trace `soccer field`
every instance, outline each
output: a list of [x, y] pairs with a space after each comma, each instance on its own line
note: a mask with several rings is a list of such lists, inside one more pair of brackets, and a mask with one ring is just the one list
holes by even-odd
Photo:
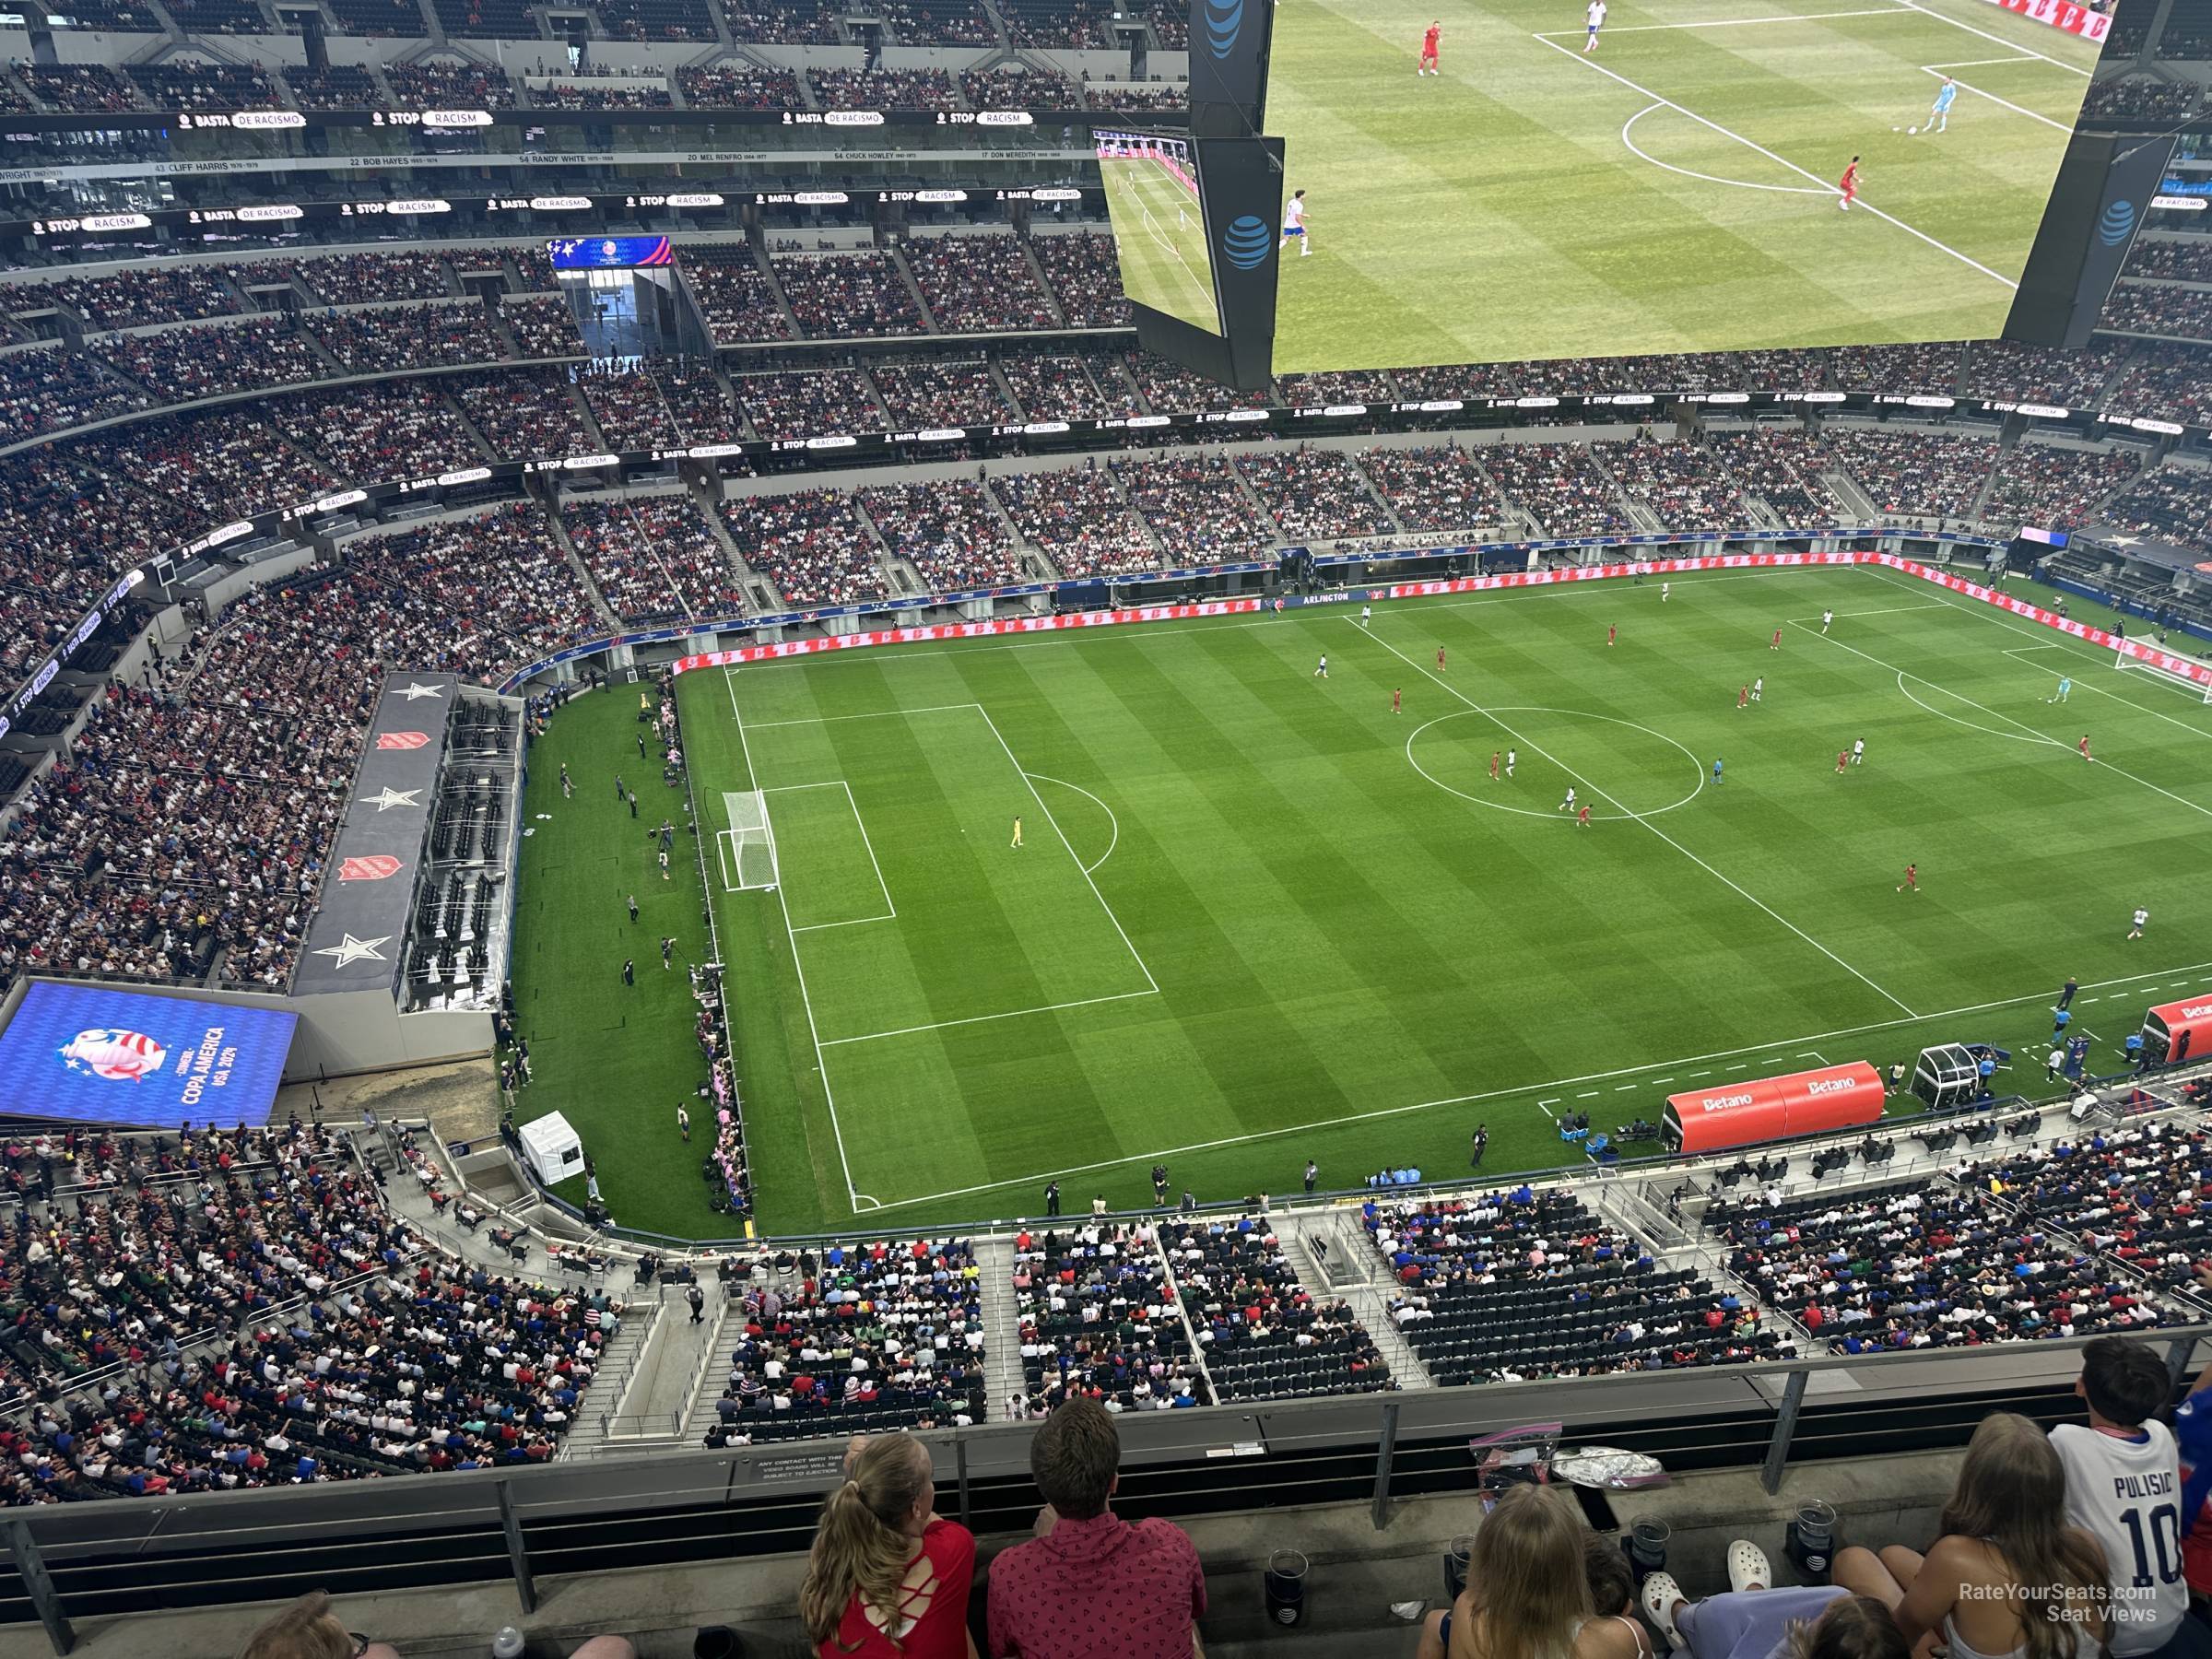
[[[1470, 1130], [1488, 1124], [1492, 1171], [1563, 1162], [1551, 1118], [1576, 1109], [1608, 1129], [1701, 1082], [1860, 1058], [1886, 1064], [1936, 1040], [1991, 1041], [2017, 1050], [2011, 1086], [2041, 1091], [2050, 1000], [2069, 972], [2085, 984], [2076, 1025], [2106, 1069], [2149, 1003], [2212, 983], [2202, 851], [2212, 822], [2212, 712], [2177, 688], [2115, 670], [2107, 653], [1887, 571], [1713, 571], [1660, 586], [1613, 582], [1386, 604], [1363, 629], [1353, 607], [845, 653], [683, 677], [678, 694], [704, 827], [723, 828], [723, 792], [765, 791], [782, 878], [777, 891], [734, 891], [726, 842], [705, 859], [731, 983], [761, 1226], [773, 1231], [1036, 1213], [1044, 1180], [1060, 1176], [1067, 1206], [1149, 1203], [1152, 1162], [1206, 1200], [1293, 1188], [1308, 1156], [1339, 1186], [1388, 1164], [1461, 1173]], [[695, 1192], [608, 1192], [618, 1219], [671, 1229]], [[1585, 830], [1558, 809], [1571, 784], [1594, 809]], [[1835, 753], [1859, 737], [1867, 759], [1838, 776]], [[1489, 755], [1511, 747], [1515, 776], [1490, 782]], [[1739, 712], [1738, 688], [1764, 675], [1764, 700]], [[2152, 912], [2147, 938], [2124, 939], [2136, 905]], [[2062, 670], [2076, 677], [2070, 704], [2047, 704]], [[1923, 890], [1896, 890], [1910, 861]]]
[[[1266, 127], [1286, 139], [1286, 189], [1307, 189], [1314, 256], [1281, 262], [1277, 371], [1990, 336], [2003, 325], [2099, 48], [1979, 0], [1629, 0], [1611, 6], [1596, 53], [1585, 55], [1579, 0], [1488, 0], [1468, 6], [1418, 0], [1282, 0], [1276, 12]], [[1840, 212], [1834, 184], [1853, 155], [1863, 157], [1861, 207]], [[1441, 76], [1415, 75], [1422, 30], [1441, 18]], [[1924, 130], [1944, 74], [1960, 82], [1947, 132]]]
[[1209, 333], [1220, 333], [1208, 248], [1198, 198], [1156, 160], [1101, 155], [1099, 159], [1125, 293], [1134, 300], [1179, 318]]

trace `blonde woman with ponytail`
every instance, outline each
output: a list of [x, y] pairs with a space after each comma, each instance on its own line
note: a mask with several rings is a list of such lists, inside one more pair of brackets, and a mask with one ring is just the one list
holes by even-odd
[[820, 1659], [975, 1659], [966, 1620], [974, 1563], [974, 1541], [967, 1528], [935, 1516], [931, 1457], [925, 1445], [910, 1434], [900, 1433], [855, 1439], [845, 1456], [846, 1481], [826, 1499], [800, 1594], [801, 1618]]
[[1503, 1494], [1475, 1533], [1465, 1587], [1447, 1615], [1431, 1618], [1417, 1649], [1418, 1659], [1639, 1659], [1647, 1648], [1639, 1625], [1616, 1612], [1595, 1612], [1584, 1567], [1585, 1522], [1574, 1501], [1556, 1488], [1517, 1485]]

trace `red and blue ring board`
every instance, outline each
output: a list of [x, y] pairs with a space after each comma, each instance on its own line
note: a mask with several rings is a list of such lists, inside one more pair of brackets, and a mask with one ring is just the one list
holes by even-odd
[[0, 1035], [0, 1116], [173, 1130], [184, 1122], [260, 1125], [268, 1120], [298, 1018], [292, 1011], [63, 982], [33, 981]]

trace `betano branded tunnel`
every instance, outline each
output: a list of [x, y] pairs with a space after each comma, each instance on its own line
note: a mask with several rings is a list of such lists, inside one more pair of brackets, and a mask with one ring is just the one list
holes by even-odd
[[2172, 1063], [2190, 1058], [2201, 1058], [2212, 1052], [2212, 997], [2200, 997], [2155, 1006], [2147, 1011], [2142, 1031], [2146, 1055], [2154, 1064]]
[[1859, 1062], [1759, 1079], [1749, 1079], [1668, 1096], [1663, 1120], [1663, 1137], [1669, 1150], [1692, 1154], [1718, 1151], [1812, 1133], [1872, 1124], [1882, 1116], [1885, 1091], [1878, 1072], [1871, 1064]]

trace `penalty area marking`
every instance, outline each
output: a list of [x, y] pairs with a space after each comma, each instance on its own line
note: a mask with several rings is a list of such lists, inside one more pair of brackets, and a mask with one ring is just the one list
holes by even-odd
[[[1558, 820], [1559, 811], [1514, 806], [1471, 794], [1441, 781], [1425, 769], [1414, 755], [1414, 743], [1431, 727], [1477, 715], [1488, 718], [1500, 714], [1536, 712], [1595, 720], [1640, 731], [1677, 748], [1689, 760], [1698, 782], [1690, 792], [1671, 804], [1642, 814], [1626, 810], [1593, 816], [1594, 822], [1628, 821], [1653, 817], [1688, 804], [1701, 793], [1705, 781], [1702, 763], [1685, 745], [1648, 726], [1617, 717], [1547, 707], [1525, 706], [1514, 708], [1467, 708], [1433, 718], [1416, 728], [1406, 738], [1406, 752], [1409, 766], [1435, 787], [1467, 802], [1514, 815]], [[1512, 730], [1493, 719], [1501, 729]]]
[[[1672, 109], [1694, 122], [1763, 156], [1782, 167], [1818, 186], [1821, 194], [1840, 194], [1835, 186], [1769, 148], [1599, 64], [1583, 53], [1577, 52], [1539, 33], [1531, 38], [1654, 102]], [[1865, 211], [2017, 293], [2018, 283], [1861, 198], [1856, 203]]]
[[1106, 852], [1091, 864], [1081, 865], [1087, 876], [1092, 873], [1111, 857], [1118, 843], [1118, 818], [1105, 802], [1088, 790], [1064, 780], [1039, 773], [1025, 771], [1023, 775], [1033, 782], [1053, 783], [1086, 796], [1108, 815], [1111, 828], [1110, 842]]
[[1644, 117], [1661, 109], [1673, 107], [1663, 101], [1656, 101], [1630, 116], [1620, 130], [1621, 143], [1635, 156], [1652, 165], [1685, 177], [1725, 186], [1783, 194], [1794, 194], [1823, 196], [1834, 194], [1828, 189], [1804, 185], [1790, 186], [1737, 180], [1701, 172], [1662, 160], [1639, 147], [1630, 135], [1633, 127]]

